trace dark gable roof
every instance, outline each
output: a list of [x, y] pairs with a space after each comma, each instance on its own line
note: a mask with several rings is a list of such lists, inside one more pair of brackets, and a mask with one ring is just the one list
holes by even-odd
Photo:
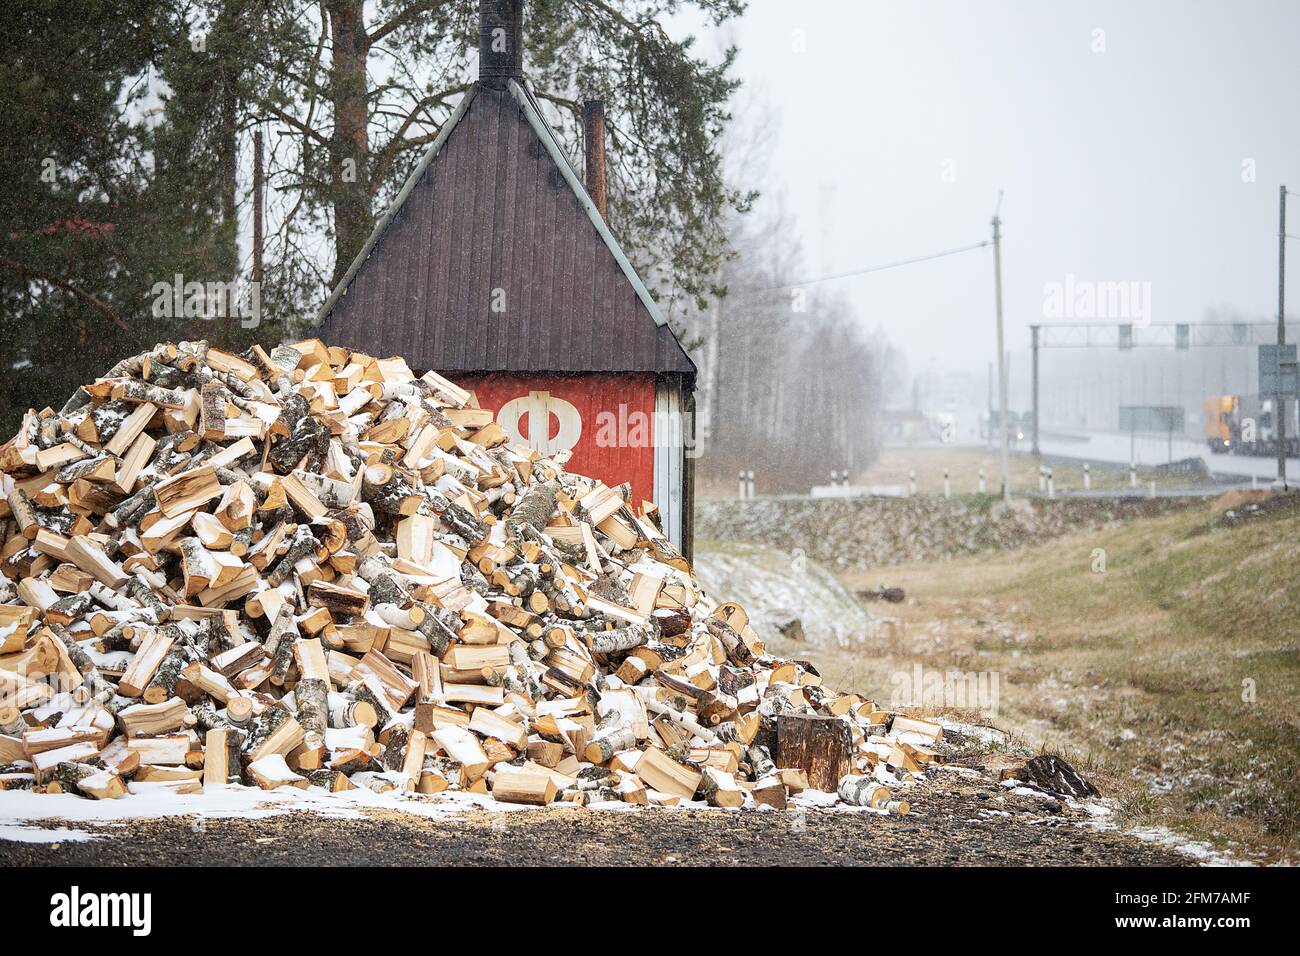
[[681, 347], [572, 171], [526, 89], [512, 81], [504, 92], [476, 85], [426, 154], [316, 320], [325, 341], [381, 356], [402, 355], [412, 368], [442, 371], [533, 371], [578, 372], [641, 371], [695, 373], [695, 366]]

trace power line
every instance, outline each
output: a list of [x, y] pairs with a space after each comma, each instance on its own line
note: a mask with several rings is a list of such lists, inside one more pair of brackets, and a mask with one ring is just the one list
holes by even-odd
[[991, 246], [991, 240], [985, 240], [971, 245], [947, 250], [932, 254], [900, 260], [893, 262], [805, 280], [788, 284], [769, 287], [742, 289], [736, 291], [741, 294], [752, 293], [757, 294], [787, 290], [834, 280], [854, 277], [933, 260]]

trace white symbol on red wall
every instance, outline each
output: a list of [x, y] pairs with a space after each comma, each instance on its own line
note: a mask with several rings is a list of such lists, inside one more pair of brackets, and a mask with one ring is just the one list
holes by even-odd
[[547, 391], [530, 391], [528, 396], [514, 399], [502, 405], [497, 421], [512, 441], [522, 443], [544, 455], [548, 456], [572, 449], [579, 441], [582, 431], [582, 420], [577, 408], [570, 402], [552, 395]]

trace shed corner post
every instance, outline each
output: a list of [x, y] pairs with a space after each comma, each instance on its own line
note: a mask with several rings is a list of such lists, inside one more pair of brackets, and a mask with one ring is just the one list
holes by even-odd
[[682, 536], [682, 556], [693, 566], [696, 460], [703, 451], [699, 446], [700, 435], [696, 420], [696, 403], [694, 380], [682, 375], [683, 406], [686, 412], [684, 427], [688, 434], [684, 434], [684, 456]]

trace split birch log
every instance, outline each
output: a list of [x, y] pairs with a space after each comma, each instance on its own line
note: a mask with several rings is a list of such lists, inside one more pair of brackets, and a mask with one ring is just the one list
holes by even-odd
[[593, 653], [606, 655], [622, 653], [647, 643], [650, 635], [648, 629], [638, 624], [588, 635], [587, 641]]
[[328, 688], [326, 680], [318, 678], [305, 678], [300, 680], [294, 689], [297, 706], [298, 719], [304, 730], [304, 744], [308, 749], [324, 751], [325, 737], [329, 722]]
[[512, 769], [496, 773], [493, 780], [492, 791], [494, 799], [502, 802], [521, 803], [537, 805], [547, 805], [555, 799], [556, 793], [555, 783], [549, 774], [518, 771]]
[[701, 790], [710, 806], [733, 809], [742, 807], [745, 803], [745, 793], [737, 786], [731, 773], [725, 773], [711, 767], [706, 766], [701, 769]]
[[643, 753], [636, 766], [636, 773], [653, 789], [678, 796], [684, 799], [692, 799], [702, 783], [703, 776], [699, 770], [684, 765], [673, 759], [657, 748], [651, 747]]
[[556, 496], [558, 491], [558, 482], [545, 482], [532, 486], [529, 490], [518, 502], [512, 512], [512, 518], [524, 523], [539, 531], [543, 530], [555, 511]]
[[872, 777], [863, 775], [846, 775], [839, 783], [837, 790], [840, 799], [849, 804], [887, 810], [899, 814], [909, 813], [909, 806], [906, 802], [893, 800], [891, 791]]
[[127, 795], [127, 788], [119, 777], [109, 771], [79, 763], [61, 762], [54, 769], [53, 776], [64, 792], [75, 793], [95, 799], [113, 799]]
[[633, 749], [637, 743], [637, 738], [631, 727], [621, 727], [613, 730], [597, 738], [588, 744], [584, 752], [584, 756], [591, 764], [605, 764], [618, 752]]
[[747, 751], [747, 755], [753, 769], [756, 779], [766, 778], [776, 773], [777, 768], [767, 748], [757, 744], [752, 744]]
[[25, 492], [20, 489], [15, 489], [6, 496], [9, 507], [21, 533], [29, 540], [33, 540], [40, 529], [34, 508]]
[[353, 695], [359, 704], [364, 704], [374, 715], [374, 722], [368, 726], [383, 728], [393, 721], [394, 717], [386, 701], [386, 696], [371, 678], [367, 680], [358, 680], [348, 685], [348, 692]]
[[290, 786], [306, 790], [310, 785], [308, 779], [294, 772], [289, 768], [283, 754], [273, 753], [252, 761], [248, 765], [248, 772], [258, 787], [265, 790], [270, 790], [285, 786]]
[[328, 697], [329, 715], [329, 726], [333, 728], [364, 727], [373, 728], [378, 720], [378, 716], [374, 707], [366, 701], [358, 700], [347, 695], [330, 693]]
[[188, 710], [183, 700], [174, 697], [164, 702], [153, 704], [135, 704], [124, 708], [117, 713], [117, 722], [129, 737], [164, 734], [179, 730], [182, 726]]
[[146, 703], [157, 704], [167, 700], [173, 696], [182, 670], [190, 660], [188, 647], [174, 643], [162, 660], [142, 695]]
[[152, 679], [159, 666], [170, 651], [173, 641], [173, 637], [159, 633], [154, 633], [145, 638], [127, 670], [118, 682], [118, 694], [129, 697], [138, 697], [142, 695]]
[[208, 731], [205, 738], [205, 759], [203, 771], [203, 784], [205, 789], [223, 787], [230, 783], [238, 783], [240, 778], [240, 763], [239, 756], [243, 735], [240, 731], [234, 728], [216, 728]]

